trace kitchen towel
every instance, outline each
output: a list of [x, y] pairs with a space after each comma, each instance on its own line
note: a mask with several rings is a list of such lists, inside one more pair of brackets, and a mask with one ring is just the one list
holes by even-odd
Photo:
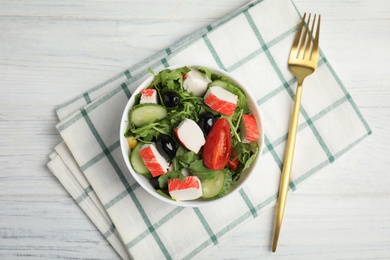
[[[63, 140], [61, 153], [54, 153], [48, 167], [56, 176], [67, 175], [67, 181], [61, 181], [80, 206], [85, 202], [89, 209], [87, 214], [95, 224], [104, 219], [105, 225], [99, 224], [99, 229], [123, 258], [131, 257], [135, 259], [189, 259], [219, 242], [225, 236], [257, 216], [276, 202], [284, 151], [296, 84], [296, 80], [288, 70], [287, 59], [296, 30], [301, 19], [301, 15], [291, 0], [264, 0], [250, 3], [229, 15], [148, 58], [105, 82], [58, 107], [57, 112], [60, 121], [56, 126]], [[149, 77], [148, 68], [158, 71], [175, 64], [199, 64], [219, 67], [229, 72], [249, 88], [256, 100], [262, 115], [265, 132], [264, 150], [259, 165], [250, 181], [232, 197], [215, 205], [196, 208], [177, 207], [160, 202], [143, 190], [134, 180], [125, 165], [119, 146], [119, 126], [123, 110], [132, 93], [142, 81]], [[308, 178], [334, 161], [370, 134], [371, 129], [321, 49], [317, 71], [305, 80], [294, 161], [291, 177], [290, 189], [294, 191]]]

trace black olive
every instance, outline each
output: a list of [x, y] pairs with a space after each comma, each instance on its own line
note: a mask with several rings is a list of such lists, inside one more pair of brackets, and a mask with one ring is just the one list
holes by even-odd
[[205, 112], [199, 115], [199, 117], [198, 124], [202, 131], [207, 135], [210, 131], [215, 122], [215, 119], [213, 114], [209, 112]]
[[173, 108], [179, 105], [180, 101], [180, 97], [179, 96], [176, 92], [169, 91], [164, 93], [163, 93], [162, 97], [164, 106], [168, 108]]
[[150, 180], [150, 182], [153, 188], [157, 190], [158, 189], [160, 189], [159, 182], [158, 180], [159, 176], [157, 177], [152, 177]]
[[171, 136], [165, 134], [161, 134], [158, 138], [156, 143], [156, 147], [158, 151], [167, 161], [171, 161], [175, 155], [178, 147]]

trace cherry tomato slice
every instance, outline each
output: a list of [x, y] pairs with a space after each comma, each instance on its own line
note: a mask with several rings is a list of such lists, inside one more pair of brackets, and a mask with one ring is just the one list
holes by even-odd
[[237, 157], [236, 159], [230, 158], [228, 162], [228, 165], [231, 170], [235, 171], [237, 168], [239, 164], [239, 160]]
[[206, 141], [204, 146], [202, 155], [205, 166], [213, 170], [220, 170], [224, 168], [227, 164], [231, 156], [232, 139], [231, 135], [229, 122], [224, 118], [220, 118], [215, 122], [206, 138]]
[[183, 73], [182, 74], [182, 78], [183, 82], [187, 77], [187, 74]]

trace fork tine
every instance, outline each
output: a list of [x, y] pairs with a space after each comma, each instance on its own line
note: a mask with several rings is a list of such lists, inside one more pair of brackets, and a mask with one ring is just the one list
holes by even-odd
[[[308, 42], [306, 41], [306, 37], [308, 33], [308, 24], [310, 23], [311, 15], [310, 13], [309, 15], [307, 24], [303, 25], [305, 26], [305, 29], [302, 38], [300, 42], [299, 50], [298, 53], [297, 58], [301, 58], [300, 57], [303, 59], [304, 58], [304, 54], [305, 50], [305, 48], [306, 50], [308, 43], [310, 47], [310, 42]], [[303, 19], [302, 19], [303, 21], [305, 20]]]
[[292, 54], [296, 51], [298, 47], [301, 34], [304, 23], [305, 17], [306, 17], [306, 13], [305, 12], [303, 16], [297, 32], [296, 33], [293, 44], [291, 50], [290, 54]]
[[[305, 52], [303, 57], [304, 59], [306, 58], [310, 60], [311, 59], [312, 49], [312, 44], [313, 32], [316, 19], [316, 14], [314, 14], [314, 15], [310, 32], [309, 37], [307, 41], [307, 44]], [[309, 19], [307, 26], [309, 25]]]
[[[318, 51], [319, 41], [320, 25], [321, 15], [319, 15], [315, 38], [313, 46], [311, 60], [313, 61], [317, 61], [318, 59]], [[317, 62], [316, 63], [317, 65]]]

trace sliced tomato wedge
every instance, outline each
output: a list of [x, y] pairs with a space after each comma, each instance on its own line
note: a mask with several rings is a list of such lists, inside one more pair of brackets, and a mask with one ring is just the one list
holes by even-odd
[[202, 155], [205, 166], [213, 170], [220, 170], [224, 168], [227, 164], [231, 156], [232, 144], [232, 139], [230, 129], [230, 125], [226, 118], [220, 118], [215, 122], [206, 138], [206, 141], [204, 146]]
[[238, 156], [238, 154], [234, 151], [233, 150], [230, 159], [229, 157], [228, 166], [229, 168], [234, 171], [236, 170], [240, 162]]
[[237, 168], [239, 164], [239, 160], [237, 157], [236, 159], [230, 158], [228, 162], [228, 165], [231, 170], [235, 171]]

